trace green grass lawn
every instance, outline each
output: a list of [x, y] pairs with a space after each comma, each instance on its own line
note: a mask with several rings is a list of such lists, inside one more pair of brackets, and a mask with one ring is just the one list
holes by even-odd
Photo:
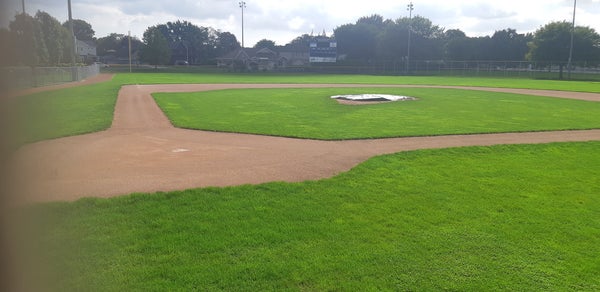
[[119, 83], [113, 81], [97, 84], [37, 93], [12, 99], [10, 106], [14, 107], [16, 112], [14, 124], [17, 127], [15, 141], [17, 145], [46, 139], [83, 134], [107, 129], [111, 126], [118, 92], [121, 86]]
[[600, 212], [600, 142], [459, 148], [407, 152], [373, 158], [348, 172], [329, 179], [299, 183], [273, 183], [224, 188], [209, 188], [167, 193], [141, 194], [109, 199], [84, 199], [74, 203], [55, 203], [33, 206], [21, 211], [20, 216], [34, 215], [35, 234], [27, 244], [40, 252], [33, 265], [38, 268], [46, 263], [47, 277], [58, 291], [101, 291], [280, 290], [303, 291], [430, 290], [591, 291], [600, 290]]
[[[374, 290], [599, 290], [600, 244], [600, 142], [460, 148], [406, 152], [374, 158], [335, 178], [299, 183], [273, 183], [224, 188], [208, 188], [158, 194], [137, 194], [109, 199], [83, 199], [73, 203], [45, 203], [18, 209], [13, 222], [28, 222], [21, 247], [26, 251], [23, 265], [28, 268], [29, 282], [40, 281], [43, 289], [61, 291], [282, 290], [305, 291], [342, 290], [351, 291]], [[213, 119], [234, 126], [273, 129], [277, 119], [285, 121], [278, 130], [286, 136], [295, 131], [312, 135], [325, 125], [368, 120], [368, 124], [351, 129], [328, 132], [326, 139], [364, 135], [366, 126], [378, 129], [378, 136], [395, 135], [408, 129], [396, 125], [417, 119], [426, 125], [411, 125], [415, 136], [434, 129], [446, 132], [458, 128], [468, 131], [504, 131], [529, 122], [528, 130], [598, 127], [598, 103], [514, 95], [479, 93], [458, 90], [410, 89], [420, 100], [415, 102], [357, 107], [339, 106], [324, 96], [329, 90], [306, 90], [224, 91], [164, 96], [167, 111], [179, 111], [178, 118], [187, 117], [184, 123], [192, 123], [209, 108], [222, 111]], [[477, 78], [398, 77], [250, 74], [118, 74], [112, 82], [37, 94], [17, 99], [20, 119], [28, 121], [19, 141], [26, 142], [103, 130], [110, 125], [117, 92], [121, 84], [154, 83], [365, 83], [461, 85], [549, 89], [600, 92], [599, 83]], [[468, 101], [464, 107], [456, 106], [456, 98]], [[264, 127], [265, 116], [272, 121]], [[181, 111], [184, 105], [193, 111]]]
[[591, 92], [600, 92], [600, 82], [577, 81], [537, 80], [533, 79], [517, 78], [458, 77], [438, 76], [384, 76], [362, 75], [318, 74], [269, 73], [243, 74], [226, 73], [222, 74], [188, 73], [121, 73], [114, 77], [116, 81], [122, 84], [171, 84], [194, 83], [241, 83], [246, 84], [287, 83], [296, 84], [309, 83], [332, 84], [395, 84], [469, 86], [515, 88], [538, 89]]
[[[416, 88], [366, 88], [362, 89], [348, 88], [321, 89], [240, 89], [193, 93], [160, 93], [154, 94], [158, 104], [176, 126], [184, 128], [320, 139], [351, 139], [435, 135], [580, 129], [600, 128], [600, 103], [584, 101], [468, 90]], [[415, 101], [356, 106], [340, 105], [329, 97], [335, 94], [382, 93], [413, 96], [420, 99]]]
[[15, 108], [18, 120], [8, 123], [18, 125], [13, 131], [19, 135], [13, 139], [16, 145], [34, 141], [93, 132], [109, 128], [118, 91], [121, 85], [130, 84], [178, 83], [362, 83], [385, 84], [421, 84], [482, 86], [528, 88], [600, 92], [599, 82], [575, 82], [521, 79], [446, 77], [406, 77], [384, 76], [296, 74], [220, 74], [146, 73], [120, 73], [111, 81], [106, 83], [53, 91], [39, 93], [15, 99], [17, 103], [9, 106]]

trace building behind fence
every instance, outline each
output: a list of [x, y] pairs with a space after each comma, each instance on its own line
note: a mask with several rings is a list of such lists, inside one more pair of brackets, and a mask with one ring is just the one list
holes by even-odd
[[0, 68], [0, 79], [3, 84], [1, 87], [9, 90], [14, 90], [58, 84], [75, 81], [80, 81], [99, 74], [99, 64], [93, 64], [88, 66], [66, 67], [4, 67]]

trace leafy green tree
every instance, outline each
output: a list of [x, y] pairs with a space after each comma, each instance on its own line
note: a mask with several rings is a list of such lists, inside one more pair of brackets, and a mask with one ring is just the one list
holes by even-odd
[[346, 55], [348, 60], [352, 60], [366, 62], [373, 61], [376, 57], [378, 35], [377, 34], [378, 30], [377, 26], [365, 21], [355, 24], [346, 24], [338, 27], [333, 31], [337, 42], [338, 55]]
[[[555, 61], [564, 62], [568, 61], [570, 48], [571, 24], [566, 22], [553, 22], [541, 28], [535, 32], [532, 43], [530, 41], [530, 49], [528, 57], [533, 60], [540, 61]], [[596, 63], [600, 61], [600, 35], [593, 29], [589, 27], [576, 26], [574, 32], [573, 61], [577, 62], [584, 61]]]
[[[95, 32], [92, 28], [91, 24], [83, 20], [79, 19], [73, 19], [73, 32], [77, 40], [86, 41], [91, 41], [95, 40]], [[63, 27], [64, 27], [69, 30], [69, 21], [67, 21], [63, 23]]]
[[290, 48], [297, 51], [303, 51], [308, 52], [310, 44], [314, 37], [309, 35], [310, 34], [304, 34], [294, 39], [289, 43], [285, 45], [288, 48]]
[[40, 24], [43, 37], [48, 53], [48, 60], [51, 65], [56, 65], [63, 61], [63, 56], [67, 55], [71, 52], [66, 50], [72, 47], [68, 43], [72, 41], [67, 30], [63, 27], [59, 21], [47, 13], [42, 11], [38, 11], [35, 16], [36, 21]]
[[176, 50], [172, 52], [172, 55], [171, 64], [176, 60], [185, 60], [189, 58], [190, 63], [194, 64], [206, 62], [214, 56], [214, 39], [211, 38], [211, 29], [197, 26], [187, 21], [182, 21], [178, 20], [175, 22], [168, 22], [165, 24], [158, 25], [157, 28], [162, 32], [166, 39], [170, 48], [175, 48]]
[[406, 17], [401, 18], [396, 20], [396, 24], [402, 27], [406, 28], [410, 25], [412, 30], [412, 34], [426, 38], [431, 39], [442, 38], [445, 36], [444, 29], [439, 27], [438, 25], [434, 25], [431, 20], [421, 16], [416, 15], [410, 19]]
[[275, 42], [271, 40], [263, 39], [262, 39], [255, 44], [254, 47], [255, 48], [259, 49], [266, 48], [273, 50], [276, 46]]
[[[443, 45], [445, 34], [445, 30], [437, 25], [434, 25], [431, 20], [417, 15], [410, 20], [411, 34], [411, 58], [418, 60], [426, 60], [443, 59]], [[407, 21], [405, 17], [398, 22], [401, 23]]]
[[531, 35], [518, 34], [515, 29], [508, 29], [496, 31], [492, 37], [486, 36], [469, 38], [461, 30], [449, 30], [444, 37], [444, 57], [446, 60], [467, 61], [523, 61], [527, 51], [527, 44], [531, 39]]
[[443, 54], [443, 58], [447, 60], [462, 60], [465, 58], [464, 54], [465, 50], [468, 45], [467, 41], [470, 40], [469, 39], [464, 32], [458, 29], [452, 29], [446, 31], [444, 37]]
[[491, 59], [501, 61], [523, 61], [528, 51], [528, 44], [532, 39], [532, 35], [518, 34], [516, 30], [508, 28], [503, 30], [497, 31], [494, 34], [491, 38]]
[[27, 14], [18, 14], [13, 21], [10, 22], [9, 27], [14, 37], [14, 43], [17, 53], [17, 58], [19, 63], [30, 66], [35, 66], [46, 63], [48, 59], [48, 52], [43, 37], [43, 33], [38, 22], [34, 18]]
[[[527, 57], [529, 60], [536, 61], [555, 62], [559, 64], [560, 68], [560, 77], [562, 80], [563, 68], [567, 63], [569, 58], [571, 39], [572, 24], [564, 21], [560, 22], [552, 22], [537, 30], [534, 35], [532, 40], [529, 44], [529, 51]], [[600, 36], [594, 29], [587, 27], [577, 26], [574, 31], [573, 50], [572, 60], [575, 62], [588, 62], [591, 64], [597, 64], [600, 60]]]
[[141, 52], [141, 57], [142, 61], [148, 62], [149, 64], [155, 65], [155, 69], [159, 65], [164, 65], [170, 62], [171, 52], [167, 39], [163, 34], [160, 29], [156, 26], [149, 27], [144, 33], [143, 40], [145, 45]]
[[467, 37], [465, 33], [459, 29], [449, 29], [444, 32], [444, 36], [443, 37], [446, 41], [454, 39], [465, 38]]
[[100, 56], [105, 56], [111, 54], [115, 54], [119, 49], [121, 45], [121, 41], [127, 37], [123, 34], [111, 33], [110, 35], [103, 37], [97, 39], [97, 54]]
[[0, 66], [16, 65], [16, 51], [14, 45], [13, 45], [15, 41], [12, 32], [5, 28], [0, 28], [0, 52], [2, 52], [0, 55]]
[[381, 30], [377, 36], [377, 57], [387, 61], [397, 61], [405, 59], [408, 53], [408, 26], [401, 26], [394, 23], [389, 23]]
[[411, 30], [411, 57], [418, 59], [438, 59], [442, 57], [444, 29], [432, 24], [430, 20], [424, 17], [416, 16], [411, 19], [406, 17], [393, 21], [377, 15], [373, 15], [361, 18], [354, 24], [348, 24], [337, 27], [334, 33], [338, 44], [338, 50], [340, 54], [345, 54], [349, 60], [357, 60], [369, 62], [375, 60], [396, 61], [405, 59], [408, 53], [408, 42], [409, 26]]
[[374, 15], [362, 17], [357, 20], [356, 25], [367, 25], [377, 29], [381, 29], [383, 28], [385, 24], [385, 20], [382, 16], [377, 14], [372, 14]]
[[215, 51], [217, 57], [218, 56], [223, 55], [241, 47], [240, 43], [237, 40], [236, 36], [229, 32], [223, 32], [217, 31], [216, 46], [215, 45], [216, 53]]
[[72, 53], [75, 49], [74, 50], [75, 43], [73, 37], [69, 29], [63, 29], [60, 36], [62, 41], [61, 40], [63, 47], [63, 52], [62, 57], [60, 62], [63, 63], [70, 63], [71, 61]]
[[[127, 59], [129, 56], [129, 36], [123, 34], [111, 33], [110, 35], [103, 37], [97, 39], [97, 54], [104, 57], [109, 56], [113, 56], [118, 59]], [[131, 37], [131, 45], [132, 53], [139, 51], [144, 45], [141, 40], [135, 37]]]

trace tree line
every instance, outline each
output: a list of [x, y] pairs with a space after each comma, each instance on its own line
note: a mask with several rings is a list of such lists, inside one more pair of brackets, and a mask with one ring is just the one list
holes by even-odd
[[405, 60], [409, 54], [409, 36], [411, 49], [410, 56], [412, 60], [454, 60], [458, 61], [485, 60], [519, 61], [524, 60], [528, 49], [528, 43], [534, 39], [533, 34], [520, 34], [515, 30], [510, 28], [494, 32], [493, 36], [477, 37], [467, 37], [465, 33], [458, 29], [446, 30], [432, 23], [429, 19], [419, 16], [411, 18], [400, 18], [394, 21], [389, 19], [385, 20], [380, 15], [373, 15], [368, 17], [362, 17], [356, 23], [343, 25], [335, 29], [334, 33], [338, 44], [338, 52], [349, 60], [362, 61], [371, 61], [375, 60], [396, 61]]
[[[590, 65], [600, 64], [600, 35], [592, 28], [585, 26], [577, 26], [573, 29], [571, 24], [564, 21], [546, 24], [534, 33], [520, 33], [511, 28], [496, 31], [492, 36], [469, 37], [459, 29], [446, 30], [425, 17], [417, 16], [411, 18], [403, 17], [396, 20], [385, 19], [377, 14], [359, 18], [355, 23], [345, 24], [335, 28], [333, 37], [337, 40], [338, 54], [341, 64], [365, 64], [373, 62], [392, 62], [405, 61], [409, 53], [409, 31], [410, 35], [410, 60], [492, 61], [516, 61], [555, 62], [562, 67], [568, 62], [571, 35], [574, 31], [572, 62], [586, 62]], [[146, 30], [143, 41], [146, 51], [142, 51], [142, 59], [152, 64], [165, 64], [173, 60], [176, 47], [180, 58], [183, 46], [188, 49], [191, 63], [205, 62], [240, 47], [234, 35], [192, 25], [188, 22], [177, 21], [151, 27]], [[304, 33], [284, 46], [278, 47], [288, 50], [307, 51], [313, 36]], [[258, 48], [266, 47], [276, 49], [275, 42], [264, 38], [253, 47]]]
[[[97, 56], [109, 56], [116, 60], [121, 60], [129, 58], [129, 43], [136, 57], [143, 62], [154, 64], [168, 64], [174, 59], [182, 59], [194, 64], [201, 64], [210, 62], [219, 56], [240, 47], [239, 43], [234, 35], [228, 32], [224, 32], [211, 28], [200, 27], [185, 21], [170, 22], [148, 28], [142, 40], [127, 35], [115, 33], [99, 38], [95, 38], [95, 32], [90, 24], [83, 20], [73, 19], [73, 34], [76, 40], [93, 42], [96, 46]], [[45, 12], [39, 10], [33, 17], [25, 13], [17, 14], [9, 24], [8, 29], [0, 27], [0, 66], [56, 66], [64, 64], [70, 64], [75, 42], [69, 28], [69, 22], [60, 23], [57, 19]]]
[[172, 64], [179, 60], [188, 62], [191, 64], [207, 64], [213, 62], [216, 58], [241, 47], [233, 33], [216, 30], [210, 27], [199, 27], [187, 21], [178, 21], [161, 24], [150, 27], [143, 33], [143, 40], [144, 46], [141, 51], [140, 57], [142, 61], [146, 62], [152, 65]]
[[[572, 27], [569, 22], [552, 22], [531, 33], [522, 34], [511, 28], [496, 31], [492, 36], [469, 37], [459, 29], [444, 29], [425, 17], [417, 16], [410, 18], [404, 17], [393, 20], [375, 14], [359, 18], [356, 22], [338, 26], [334, 31], [340, 62], [344, 64], [367, 64], [371, 62], [401, 62], [406, 60], [409, 54], [409, 34], [410, 36], [410, 60], [495, 61], [552, 61], [564, 65], [569, 57]], [[208, 27], [200, 27], [186, 21], [169, 22], [147, 28], [142, 39], [115, 33], [96, 39], [91, 25], [83, 20], [73, 20], [74, 35], [78, 40], [93, 41], [97, 44], [98, 56], [112, 56], [118, 59], [128, 59], [129, 42], [137, 57], [143, 62], [155, 65], [170, 64], [177, 60], [184, 60], [192, 64], [210, 64], [218, 57], [239, 48], [240, 44], [233, 34]], [[0, 63], [4, 65], [18, 65], [37, 66], [69, 63], [74, 43], [68, 28], [69, 22], [61, 23], [46, 12], [39, 11], [33, 16], [19, 13], [9, 25], [9, 29], [0, 29], [0, 44], [2, 51]], [[578, 25], [574, 30], [572, 62], [600, 63], [600, 36], [593, 28]], [[287, 50], [307, 51], [312, 35], [303, 34], [284, 46]], [[254, 45], [275, 48], [275, 42], [264, 39]]]
[[[60, 23], [57, 19], [47, 13], [39, 10], [34, 16], [22, 13], [16, 15], [14, 20], [10, 22], [8, 30], [4, 28], [0, 29], [0, 46], [2, 54], [0, 54], [0, 65], [23, 65], [30, 66], [57, 65], [71, 62], [71, 53], [74, 47], [75, 43], [69, 28], [69, 22]], [[88, 23], [82, 20], [73, 20], [73, 28], [78, 40], [91, 41], [93, 40], [94, 31]]]
[[[496, 31], [492, 36], [476, 37], [469, 37], [462, 31], [458, 29], [446, 30], [432, 23], [429, 19], [418, 16], [409, 19], [405, 17], [395, 20], [385, 19], [378, 14], [358, 19], [356, 23], [341, 25], [333, 31], [338, 44], [338, 54], [350, 62], [395, 61], [401, 61], [407, 58], [409, 51], [409, 30], [410, 32], [410, 56], [411, 60], [493, 61], [549, 61], [562, 63], [568, 62], [572, 24], [565, 22], [552, 22], [540, 28], [534, 33], [522, 34], [511, 28]], [[593, 28], [582, 26], [576, 26], [574, 32], [574, 45], [573, 62], [600, 63], [600, 36]]]

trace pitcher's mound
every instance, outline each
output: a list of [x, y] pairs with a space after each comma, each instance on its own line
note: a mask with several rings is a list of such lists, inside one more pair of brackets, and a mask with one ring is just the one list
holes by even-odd
[[412, 101], [417, 99], [409, 96], [404, 96], [384, 94], [360, 94], [358, 95], [339, 95], [331, 96], [331, 98], [336, 99], [339, 103], [344, 104], [356, 105], [388, 102], [399, 101]]

